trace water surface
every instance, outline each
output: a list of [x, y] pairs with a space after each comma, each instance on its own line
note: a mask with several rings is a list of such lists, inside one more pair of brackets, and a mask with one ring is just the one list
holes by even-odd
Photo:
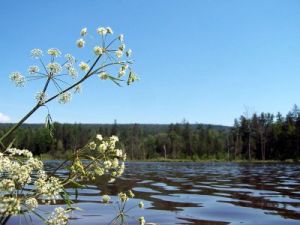
[[[128, 224], [138, 224], [135, 218], [143, 215], [147, 221], [163, 225], [181, 224], [208, 225], [223, 225], [228, 224], [237, 225], [246, 224], [265, 225], [293, 225], [300, 224], [300, 164], [286, 164], [216, 163], [173, 163], [131, 162], [126, 165], [125, 174], [113, 184], [105, 185], [102, 179], [97, 179], [95, 184], [90, 184], [84, 189], [79, 190], [77, 201], [74, 192], [71, 197], [82, 210], [72, 214], [71, 219], [71, 224], [97, 225], [108, 224], [115, 215], [115, 211], [113, 207], [102, 204], [100, 196], [104, 194], [109, 194], [115, 199], [118, 192], [132, 189], [137, 197], [128, 202], [128, 208], [142, 200], [145, 204], [145, 210], [136, 208], [128, 213], [133, 217], [128, 219]], [[46, 164], [48, 168], [54, 167], [57, 162], [51, 161]], [[61, 176], [65, 173], [62, 169]]]

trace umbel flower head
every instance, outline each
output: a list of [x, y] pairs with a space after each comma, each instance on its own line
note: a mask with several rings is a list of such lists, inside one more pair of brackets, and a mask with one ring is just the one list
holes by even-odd
[[76, 41], [78, 42], [76, 42], [78, 47], [80, 48], [84, 47], [85, 43], [85, 41], [81, 38]]
[[47, 52], [50, 56], [57, 57], [61, 55], [61, 53], [59, 49], [54, 48], [50, 48]]
[[[93, 180], [96, 176], [100, 176], [105, 175], [110, 177], [112, 182], [116, 177], [118, 177], [123, 174], [125, 167], [126, 154], [120, 149], [116, 147], [118, 140], [117, 136], [112, 136], [108, 138], [104, 138], [98, 133], [94, 140], [87, 144], [87, 146], [76, 153], [78, 157], [74, 161], [70, 168], [70, 173], [74, 175], [74, 180], [75, 178], [79, 182], [83, 180]], [[85, 160], [93, 160], [86, 167]], [[132, 197], [131, 193], [128, 194]]]
[[30, 53], [33, 59], [38, 59], [37, 65], [33, 65], [28, 68], [28, 75], [22, 75], [22, 73], [17, 71], [10, 74], [10, 79], [18, 87], [24, 87], [27, 81], [45, 80], [46, 84], [44, 90], [39, 92], [36, 96], [37, 103], [43, 105], [57, 98], [59, 103], [66, 103], [70, 101], [72, 97], [71, 90], [75, 93], [79, 93], [83, 82], [90, 77], [97, 76], [104, 80], [109, 80], [120, 86], [122, 82], [126, 82], [128, 86], [139, 79], [133, 71], [132, 66], [133, 61], [131, 60], [132, 50], [126, 47], [123, 33], [114, 38], [113, 35], [114, 33], [112, 28], [108, 26], [106, 27], [98, 27], [96, 30], [97, 33], [96, 38], [97, 43], [89, 49], [85, 48], [89, 46], [88, 35], [88, 28], [85, 27], [80, 30], [80, 36], [76, 42], [77, 47], [87, 49], [90, 53], [90, 59], [77, 61], [74, 56], [69, 53], [63, 55], [61, 51], [57, 48], [51, 48], [45, 51], [46, 54], [39, 48], [32, 49]]
[[[59, 178], [47, 176], [43, 168], [43, 162], [38, 159], [33, 157], [33, 155], [29, 150], [12, 148], [8, 148], [2, 153], [0, 153], [0, 214], [6, 216], [29, 212], [35, 210], [38, 206], [38, 198], [47, 203], [54, 202], [59, 198], [62, 186]], [[26, 195], [17, 195], [30, 184], [34, 187], [27, 191]]]
[[17, 87], [23, 87], [25, 83], [25, 77], [19, 72], [14, 72], [10, 74], [10, 79], [14, 82]]

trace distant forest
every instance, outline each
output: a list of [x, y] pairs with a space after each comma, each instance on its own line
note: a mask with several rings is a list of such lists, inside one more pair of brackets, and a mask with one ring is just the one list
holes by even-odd
[[[48, 154], [55, 158], [63, 158], [70, 154], [72, 150], [83, 146], [99, 133], [105, 136], [115, 135], [119, 136], [120, 142], [120, 147], [126, 151], [129, 159], [136, 160], [142, 160], [163, 158], [170, 159], [213, 160], [285, 160], [289, 159], [296, 160], [300, 159], [300, 109], [295, 105], [291, 111], [284, 117], [279, 113], [275, 115], [268, 113], [254, 114], [250, 116], [242, 116], [234, 121], [233, 127], [197, 124], [190, 124], [186, 121], [179, 123], [166, 125], [158, 124], [117, 124], [117, 121], [113, 124], [68, 124], [54, 123], [54, 129], [53, 136], [51, 136], [48, 129], [42, 124], [25, 124], [10, 137], [5, 144], [7, 144], [13, 140], [16, 147], [30, 149], [35, 155]], [[11, 124], [0, 124], [0, 136], [13, 125]]]

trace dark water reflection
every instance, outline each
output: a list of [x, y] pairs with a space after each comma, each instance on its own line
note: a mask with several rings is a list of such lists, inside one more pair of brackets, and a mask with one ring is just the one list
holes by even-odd
[[[282, 224], [286, 225], [293, 224], [300, 224], [300, 165], [292, 164], [253, 164], [223, 163], [153, 163], [137, 162], [127, 164], [125, 175], [113, 184], [105, 185], [102, 180], [96, 180], [96, 184], [90, 185], [85, 189], [79, 191], [79, 196], [76, 202], [78, 207], [84, 210], [73, 214], [71, 224], [99, 225], [108, 223], [115, 213], [114, 209], [101, 203], [100, 194], [116, 195], [120, 191], [132, 189], [137, 197], [129, 204], [135, 204], [141, 200], [145, 201], [145, 210], [138, 209], [131, 211], [131, 215], [137, 217], [143, 215], [147, 221], [162, 224], [194, 224], [209, 225], [240, 224], [271, 225]], [[128, 224], [138, 224], [133, 218]], [[46, 164], [51, 167], [54, 162]]]

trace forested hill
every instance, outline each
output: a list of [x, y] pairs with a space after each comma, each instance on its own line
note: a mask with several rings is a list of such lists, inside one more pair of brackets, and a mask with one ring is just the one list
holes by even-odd
[[[148, 134], [154, 134], [162, 132], [167, 132], [170, 126], [175, 124], [172, 124], [140, 124], [136, 123], [128, 124], [108, 124], [86, 123], [73, 123], [75, 124], [67, 123], [54, 123], [57, 124], [69, 126], [75, 126], [79, 125], [85, 128], [92, 129], [98, 129], [100, 128], [110, 130], [112, 129], [112, 127], [116, 126], [121, 129], [130, 129], [132, 126], [137, 125], [145, 132]], [[232, 128], [229, 126], [220, 125], [208, 124], [189, 124], [190, 128], [194, 130], [198, 128], [199, 126], [205, 128], [214, 129], [220, 131], [228, 131]], [[38, 128], [46, 126], [44, 125], [46, 124], [38, 123], [26, 123], [21, 126], [24, 128]], [[0, 123], [0, 129], [4, 129], [10, 127], [15, 124], [9, 123]], [[183, 123], [176, 123], [176, 125], [182, 126], [183, 127], [186, 122], [181, 122]]]
[[[231, 128], [227, 126], [200, 124], [191, 124], [184, 122], [175, 124], [79, 124], [68, 124], [54, 123], [53, 138], [43, 124], [24, 124], [14, 135], [15, 140], [14, 144], [19, 147], [29, 149], [36, 154], [49, 153], [58, 157], [64, 157], [69, 151], [82, 146], [98, 133], [104, 136], [116, 135], [119, 136], [121, 147], [126, 150], [130, 159], [145, 159], [162, 157], [173, 158], [210, 158], [223, 157], [225, 139]], [[14, 124], [0, 124], [0, 135], [1, 135]], [[12, 141], [12, 137], [7, 142]]]
[[[268, 113], [254, 114], [250, 116], [241, 116], [234, 121], [234, 126], [230, 127], [215, 125], [191, 124], [185, 121], [181, 123], [171, 124], [98, 124], [66, 124], [54, 123], [53, 136], [51, 136], [48, 129], [42, 124], [26, 124], [16, 131], [14, 135], [3, 144], [7, 145], [15, 138], [14, 144], [16, 147], [29, 149], [35, 154], [43, 154], [47, 153], [57, 157], [63, 157], [71, 151], [83, 146], [99, 133], [104, 136], [117, 135], [120, 140], [120, 147], [126, 151], [130, 159], [150, 159], [163, 157], [170, 159], [219, 159], [234, 160], [245, 159], [250, 160], [254, 159], [259, 160], [285, 160], [289, 159], [296, 160], [300, 159], [300, 109], [295, 105], [293, 109], [284, 116], [279, 113], [275, 115]], [[0, 135], [4, 133], [13, 124], [0, 124]]]

